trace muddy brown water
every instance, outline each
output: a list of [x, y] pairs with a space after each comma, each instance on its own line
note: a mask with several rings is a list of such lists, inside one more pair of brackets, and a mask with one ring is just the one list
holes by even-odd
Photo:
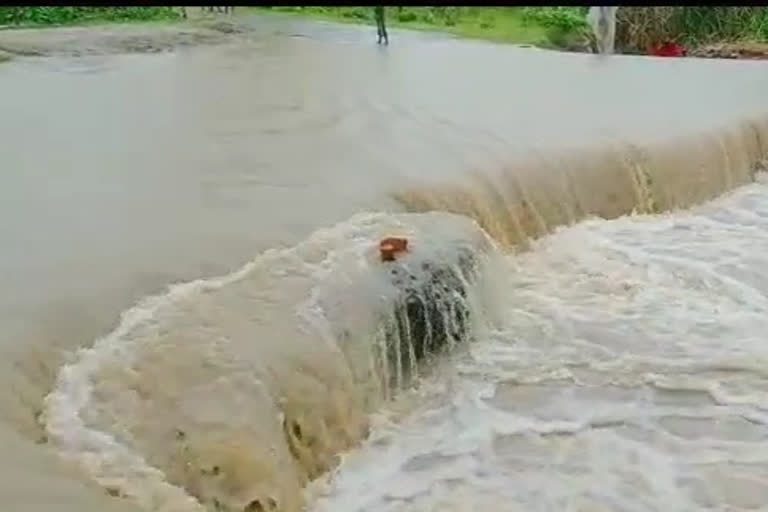
[[[0, 241], [0, 380], [0, 500], [4, 509], [16, 511], [92, 511], [149, 510], [196, 510], [184, 492], [163, 488], [163, 478], [128, 465], [99, 440], [98, 432], [116, 436], [146, 419], [121, 385], [149, 378], [157, 389], [176, 389], [208, 377], [197, 370], [210, 355], [183, 347], [207, 347], [206, 328], [229, 335], [232, 361], [275, 358], [288, 366], [258, 379], [273, 399], [278, 388], [291, 397], [290, 377], [305, 371], [339, 393], [347, 415], [328, 415], [322, 431], [343, 430], [352, 441], [326, 448], [354, 448], [358, 458], [342, 467], [339, 487], [326, 489], [317, 506], [337, 510], [476, 509], [481, 506], [502, 510], [510, 500], [529, 511], [557, 505], [552, 486], [576, 477], [560, 442], [545, 436], [533, 444], [497, 429], [477, 453], [495, 450], [496, 469], [530, 468], [523, 481], [539, 492], [505, 495], [504, 485], [456, 462], [462, 454], [429, 453], [429, 439], [406, 437], [387, 441], [395, 448], [357, 447], [366, 429], [355, 430], [370, 411], [357, 410], [355, 391], [334, 383], [345, 372], [329, 351], [301, 359], [302, 371], [287, 364], [281, 350], [310, 350], [309, 338], [289, 312], [316, 284], [314, 261], [320, 253], [353, 257], [346, 250], [387, 230], [411, 226], [403, 212], [444, 211], [470, 216], [497, 242], [502, 255], [556, 228], [595, 215], [607, 218], [693, 207], [741, 185], [746, 217], [760, 218], [768, 195], [751, 182], [768, 148], [768, 69], [761, 63], [687, 59], [680, 60], [564, 54], [394, 31], [389, 48], [376, 47], [372, 29], [256, 18], [250, 38], [216, 46], [185, 48], [162, 54], [17, 59], [0, 67]], [[187, 334], [156, 345], [140, 340], [150, 363], [123, 363], [138, 374], [123, 376], [120, 362], [73, 354], [116, 328], [120, 314], [145, 296], [162, 293], [169, 284], [224, 275], [255, 261], [244, 286], [221, 284], [211, 298], [184, 298], [166, 320], [147, 310], [144, 319]], [[585, 305], [570, 318], [581, 339], [615, 339], [588, 306], [598, 299], [577, 288], [548, 288], [543, 276], [592, 279], [598, 266], [579, 244], [632, 243], [620, 227], [582, 225], [528, 254], [577, 251], [571, 274], [567, 262], [548, 256], [521, 263], [533, 276], [514, 285]], [[218, 503], [241, 511], [254, 497], [288, 511], [301, 505], [287, 497], [303, 480], [280, 465], [253, 470], [230, 441], [259, 450], [285, 441], [258, 415], [259, 428], [235, 439], [194, 424], [224, 468], [224, 479], [252, 477]], [[710, 506], [669, 490], [678, 484], [698, 497], [706, 479], [724, 468], [713, 454], [728, 447], [701, 447], [700, 471], [670, 469], [648, 487], [673, 493], [679, 510]], [[767, 463], [756, 455], [744, 478], [708, 500], [716, 506], [748, 507], [759, 500]], [[580, 506], [614, 510], [660, 510], [639, 497], [624, 501], [579, 479]], [[451, 468], [452, 477], [418, 486], [408, 474], [417, 464], [407, 457], [390, 469], [394, 451], [413, 449], [424, 446], [427, 467]], [[530, 413], [553, 397], [535, 387], [504, 395], [512, 384], [501, 379], [494, 392], [500, 411], [518, 406]], [[534, 315], [545, 325], [557, 314], [541, 305], [529, 314], [504, 314], [549, 343], [564, 342], [570, 333], [528, 325]], [[242, 404], [199, 401], [196, 407], [220, 418], [268, 405], [247, 396]], [[570, 454], [597, 457], [606, 446], [597, 427], [586, 441], [574, 433]], [[556, 483], [543, 479], [533, 449], [559, 454]], [[427, 218], [415, 232], [453, 232], [453, 219]], [[663, 251], [661, 229], [644, 231], [623, 219], [639, 238]], [[627, 449], [622, 460], [597, 459], [599, 468], [631, 467], [636, 454]], [[382, 483], [381, 496], [353, 478], [355, 467]], [[243, 382], [218, 374], [223, 386], [205, 391], [223, 397]], [[507, 361], [484, 360], [479, 354], [472, 374], [489, 365], [505, 376]], [[440, 438], [447, 432], [406, 418], [405, 425]], [[637, 347], [594, 343], [595, 362], [606, 347], [627, 354]], [[760, 260], [738, 262], [742, 274], [761, 275]], [[757, 323], [722, 324], [752, 338]], [[604, 398], [599, 390], [571, 400], [621, 402], [622, 398]], [[756, 285], [751, 305], [762, 309], [767, 289]], [[671, 420], [665, 431], [709, 428]], [[650, 338], [644, 354], [664, 335], [635, 332], [634, 340]], [[731, 384], [759, 394], [759, 378]], [[762, 242], [767, 226], [756, 221], [748, 232]], [[764, 432], [751, 433], [747, 440], [766, 450]], [[657, 323], [664, 322], [663, 311], [637, 309]], [[203, 481], [195, 491], [209, 497], [228, 487], [209, 489]], [[485, 397], [470, 378], [461, 392]], [[710, 392], [724, 381], [702, 372]], [[543, 359], [532, 356], [528, 363], [556, 373]], [[332, 406], [307, 398], [307, 412]], [[674, 237], [668, 242], [684, 255], [699, 242], [676, 246]], [[662, 431], [646, 424], [629, 437]], [[743, 235], [723, 232], [725, 246]], [[416, 416], [430, 400], [409, 405]], [[641, 375], [636, 360], [624, 375]], [[660, 451], [680, 449], [645, 440]], [[252, 333], [246, 346], [231, 340]], [[593, 282], [595, 295], [610, 283]], [[124, 334], [117, 346], [142, 334]], [[674, 302], [674, 289], [658, 296]], [[351, 497], [362, 493], [375, 501], [364, 502]], [[311, 233], [337, 224], [328, 235]], [[445, 455], [455, 462], [433, 467]], [[645, 386], [640, 376], [625, 386]], [[497, 415], [477, 419], [492, 425]], [[43, 403], [53, 389], [57, 398]]]

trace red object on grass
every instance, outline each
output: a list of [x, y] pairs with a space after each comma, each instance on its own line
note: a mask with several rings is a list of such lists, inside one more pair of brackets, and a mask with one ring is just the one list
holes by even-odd
[[659, 57], [682, 57], [686, 56], [687, 52], [685, 48], [678, 44], [673, 42], [667, 42], [658, 46], [652, 51], [652, 55]]
[[394, 261], [398, 253], [407, 251], [408, 247], [408, 240], [404, 238], [394, 237], [389, 237], [382, 240], [379, 245], [380, 252], [382, 261]]

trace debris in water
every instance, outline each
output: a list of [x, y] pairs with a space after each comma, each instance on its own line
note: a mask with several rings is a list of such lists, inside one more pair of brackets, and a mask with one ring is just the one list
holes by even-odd
[[116, 498], [123, 498], [124, 496], [120, 489], [113, 487], [107, 487], [106, 486], [105, 491], [109, 496]]
[[395, 261], [397, 254], [408, 251], [408, 241], [406, 238], [396, 237], [389, 237], [382, 240], [379, 245], [380, 252], [382, 261]]

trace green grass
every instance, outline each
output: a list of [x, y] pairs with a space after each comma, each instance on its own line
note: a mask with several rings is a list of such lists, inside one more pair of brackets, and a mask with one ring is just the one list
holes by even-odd
[[177, 20], [181, 18], [180, 10], [170, 7], [0, 7], [0, 25], [6, 25], [18, 27], [54, 26], [111, 22], [123, 23], [130, 22], [146, 22], [169, 21]]
[[[454, 34], [463, 37], [518, 44], [528, 44], [542, 47], [557, 48], [565, 47], [582, 36], [586, 25], [582, 8], [563, 7], [537, 8], [505, 7], [389, 7], [385, 10], [387, 27], [399, 27], [417, 30], [438, 31]], [[299, 16], [323, 20], [362, 24], [374, 24], [372, 7], [313, 7], [264, 7], [254, 8], [256, 12]]]

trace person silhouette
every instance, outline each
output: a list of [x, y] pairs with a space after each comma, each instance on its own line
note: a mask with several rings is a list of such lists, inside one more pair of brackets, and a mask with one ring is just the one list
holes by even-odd
[[377, 44], [381, 44], [384, 40], [384, 44], [388, 45], [388, 36], [385, 23], [385, 15], [383, 6], [375, 6], [374, 9], [375, 16], [377, 27], [377, 33], [378, 37]]
[[587, 16], [587, 23], [592, 27], [594, 49], [601, 54], [610, 54], [614, 53], [616, 30], [616, 15], [618, 7], [593, 6], [589, 8]]

